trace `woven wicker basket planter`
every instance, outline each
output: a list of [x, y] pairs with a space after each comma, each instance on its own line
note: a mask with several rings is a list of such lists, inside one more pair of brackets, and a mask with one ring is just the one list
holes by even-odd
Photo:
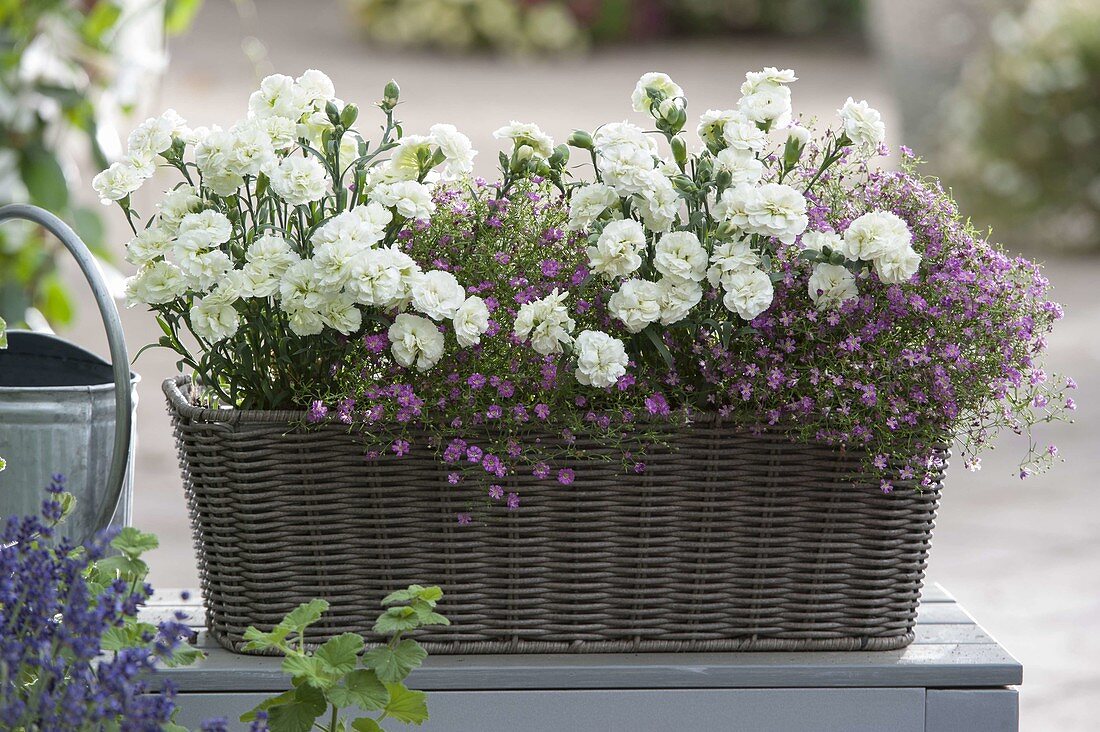
[[795, 444], [782, 434], [753, 434], [717, 424], [697, 425], [670, 436], [672, 449], [649, 453], [644, 474], [624, 476], [618, 462], [587, 462], [568, 488], [525, 475], [509, 476], [505, 488], [521, 493], [523, 508], [510, 514], [496, 508], [472, 526], [459, 526], [454, 516], [467, 508], [468, 493], [448, 484], [445, 470], [430, 452], [367, 461], [363, 444], [343, 426], [300, 429], [289, 425], [303, 416], [295, 413], [205, 409], [193, 405], [188, 382], [183, 378], [163, 383], [174, 424], [200, 568], [209, 629], [223, 646], [240, 652], [248, 625], [269, 628], [299, 603], [318, 596], [330, 600], [332, 610], [312, 630], [314, 643], [346, 631], [367, 633], [382, 595], [413, 582], [441, 585], [446, 594], [441, 610], [454, 625], [417, 636], [433, 653], [594, 652], [895, 649], [911, 643], [940, 488], [918, 492], [901, 483], [893, 494], [883, 495], [876, 483], [852, 483], [860, 456], [818, 444]]

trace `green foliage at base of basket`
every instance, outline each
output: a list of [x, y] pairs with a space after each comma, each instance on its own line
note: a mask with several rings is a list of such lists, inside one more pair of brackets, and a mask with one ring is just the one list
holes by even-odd
[[[428, 655], [420, 644], [404, 635], [424, 626], [448, 625], [449, 621], [435, 610], [443, 594], [441, 588], [412, 585], [384, 598], [381, 603], [386, 609], [377, 619], [373, 631], [389, 638], [388, 642], [365, 652], [366, 640], [359, 634], [345, 633], [332, 638], [312, 651], [306, 646], [305, 631], [320, 620], [330, 604], [322, 599], [315, 599], [296, 608], [268, 633], [251, 626], [246, 630], [247, 650], [276, 650], [284, 656], [282, 670], [292, 677], [292, 689], [268, 699], [240, 718], [242, 722], [254, 721], [263, 713], [272, 732], [307, 732], [315, 729], [324, 732], [379, 732], [384, 720], [391, 719], [402, 723], [419, 725], [429, 718], [425, 693], [408, 689], [403, 681]], [[364, 712], [376, 714], [350, 717]]]

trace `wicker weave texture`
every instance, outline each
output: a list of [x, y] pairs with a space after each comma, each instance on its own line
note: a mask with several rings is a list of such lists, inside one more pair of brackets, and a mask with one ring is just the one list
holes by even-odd
[[418, 638], [433, 653], [595, 652], [775, 650], [887, 650], [911, 643], [941, 484], [919, 493], [900, 482], [893, 495], [851, 480], [860, 456], [819, 444], [792, 443], [784, 434], [754, 434], [719, 425], [696, 425], [671, 436], [672, 448], [649, 453], [644, 473], [623, 475], [620, 463], [592, 461], [578, 467], [576, 483], [565, 487], [525, 475], [509, 476], [502, 484], [523, 496], [521, 510], [486, 509], [473, 526], [458, 526], [455, 514], [470, 509], [470, 491], [447, 484], [446, 471], [429, 450], [367, 461], [363, 444], [343, 426], [297, 429], [300, 413], [209, 410], [191, 405], [189, 384], [183, 379], [164, 382], [175, 428], [211, 633], [227, 648], [240, 652], [248, 625], [270, 628], [299, 603], [321, 596], [332, 608], [308, 639], [316, 644], [347, 630], [367, 634], [383, 595], [414, 582], [441, 585], [447, 595], [440, 607], [454, 625], [419, 633]]

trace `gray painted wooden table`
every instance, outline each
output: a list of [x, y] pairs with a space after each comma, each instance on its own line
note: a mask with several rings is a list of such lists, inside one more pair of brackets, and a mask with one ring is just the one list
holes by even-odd
[[[1022, 683], [1022, 665], [984, 631], [942, 588], [935, 584], [926, 589], [913, 644], [904, 650], [885, 652], [645, 654], [434, 656], [408, 680], [411, 687], [428, 691], [431, 720], [419, 729], [428, 732], [637, 732], [681, 730], [776, 732], [784, 731], [999, 732], [1018, 729], [1018, 685]], [[163, 671], [178, 686], [182, 712], [177, 721], [192, 728], [211, 716], [237, 717], [263, 699], [290, 686], [276, 659], [230, 654], [200, 632], [199, 642], [209, 657], [191, 667]], [[146, 611], [151, 620], [179, 608], [178, 593], [166, 592], [155, 597]], [[201, 623], [201, 607], [184, 607]]]

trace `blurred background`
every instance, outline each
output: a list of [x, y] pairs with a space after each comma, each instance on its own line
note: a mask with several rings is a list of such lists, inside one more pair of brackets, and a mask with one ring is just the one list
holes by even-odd
[[[144, 117], [172, 106], [193, 125], [228, 124], [244, 115], [248, 94], [267, 73], [299, 74], [312, 66], [330, 74], [341, 98], [367, 106], [392, 76], [402, 87], [401, 117], [413, 134], [437, 122], [455, 123], [480, 149], [479, 172], [492, 175], [497, 149], [490, 132], [511, 119], [535, 121], [560, 141], [576, 128], [629, 117], [632, 85], [644, 71], [666, 71], [684, 88], [695, 112], [734, 105], [744, 72], [768, 65], [796, 69], [795, 110], [830, 123], [846, 97], [865, 98], [884, 113], [890, 145], [908, 144], [953, 188], [965, 212], [1010, 249], [1043, 261], [1067, 314], [1050, 341], [1050, 370], [1074, 376], [1080, 384], [1076, 424], [1051, 426], [1038, 438], [1058, 445], [1066, 461], [1046, 476], [1016, 478], [1017, 445], [1007, 438], [975, 474], [953, 465], [937, 528], [929, 577], [943, 584], [1026, 666], [1021, 710], [1026, 730], [1092, 730], [1100, 703], [1100, 498], [1092, 483], [1100, 465], [1098, 405], [1100, 278], [1100, 3], [1095, 0], [558, 0], [343, 0], [0, 0], [0, 203], [30, 200], [63, 215], [96, 250], [111, 281], [121, 285], [126, 228], [119, 210], [101, 208], [90, 188], [90, 177], [120, 152], [120, 141]], [[150, 556], [151, 579], [157, 587], [194, 586], [198, 580], [175, 453], [159, 382], [176, 370], [170, 355], [154, 350], [141, 355], [134, 523], [161, 536], [161, 548]], [[73, 267], [32, 230], [6, 225], [0, 232], [0, 313], [10, 324], [49, 328], [101, 353], [106, 351], [94, 308]], [[152, 317], [138, 309], [123, 312], [131, 354], [160, 335]]]

